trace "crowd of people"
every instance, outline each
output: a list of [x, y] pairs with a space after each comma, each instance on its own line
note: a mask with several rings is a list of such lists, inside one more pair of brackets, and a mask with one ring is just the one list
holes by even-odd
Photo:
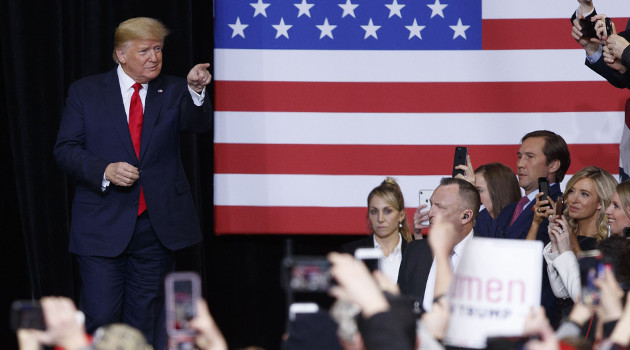
[[[570, 165], [569, 149], [561, 136], [544, 129], [526, 134], [522, 139], [516, 164], [517, 174], [501, 165], [483, 166], [474, 171], [470, 157], [457, 178], [444, 178], [433, 193], [429, 211], [423, 203], [414, 213], [413, 230], [429, 229], [428, 238], [410, 241], [404, 238], [400, 228], [405, 217], [401, 191], [394, 179], [388, 178], [368, 196], [368, 216], [373, 236], [347, 245], [355, 249], [362, 243], [367, 247], [381, 247], [384, 256], [396, 256], [395, 250], [383, 248], [378, 242], [390, 240], [405, 247], [396, 279], [387, 277], [389, 268], [382, 268], [371, 276], [366, 268], [349, 254], [331, 253], [332, 273], [339, 284], [330, 292], [338, 298], [351, 301], [360, 306], [362, 321], [358, 322], [358, 337], [340, 341], [344, 349], [434, 349], [449, 347], [441, 342], [448, 329], [450, 284], [468, 244], [475, 236], [499, 239], [538, 240], [544, 242], [541, 299], [541, 309], [534, 309], [523, 325], [524, 346], [532, 349], [591, 348], [596, 344], [601, 348], [624, 348], [630, 343], [630, 329], [624, 328], [630, 317], [630, 307], [623, 307], [630, 285], [630, 262], [623, 258], [630, 252], [630, 240], [624, 236], [624, 230], [630, 222], [630, 182], [618, 183], [610, 173], [596, 166], [589, 166], [579, 170], [568, 180], [566, 189], [562, 192], [560, 185]], [[578, 260], [583, 254], [599, 252], [605, 268], [593, 282], [599, 296], [595, 303], [583, 288]], [[516, 184], [526, 195], [513, 198], [509, 204], [480, 194], [500, 185], [508, 195]], [[545, 199], [538, 186], [538, 178], [546, 178], [551, 185]], [[417, 322], [416, 333], [404, 332], [411, 326], [405, 322]], [[422, 224], [428, 219], [429, 225]]]

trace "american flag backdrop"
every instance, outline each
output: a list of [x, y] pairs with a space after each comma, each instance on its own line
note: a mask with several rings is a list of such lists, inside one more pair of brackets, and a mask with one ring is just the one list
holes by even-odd
[[[450, 176], [454, 149], [456, 145], [468, 146], [474, 167], [497, 160], [514, 168], [520, 138], [529, 131], [547, 129], [561, 134], [569, 144], [572, 158], [570, 174], [587, 165], [598, 165], [617, 175], [625, 102], [630, 92], [612, 87], [584, 65], [584, 50], [571, 38], [569, 17], [579, 4], [574, 0], [336, 0], [215, 0], [215, 138], [214, 209], [216, 234], [367, 234], [366, 197], [387, 176], [395, 177], [402, 188], [409, 216], [418, 204], [418, 189], [434, 189], [442, 176]], [[630, 9], [623, 1], [603, 0], [596, 2], [598, 12], [610, 15], [618, 28], [624, 28]]]

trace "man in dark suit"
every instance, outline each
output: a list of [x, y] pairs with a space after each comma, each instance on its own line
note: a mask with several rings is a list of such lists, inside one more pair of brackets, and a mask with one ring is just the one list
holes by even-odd
[[[541, 241], [546, 245], [549, 241], [547, 219], [532, 225], [534, 218], [533, 208], [536, 202], [535, 198], [539, 191], [538, 178], [546, 177], [551, 185], [549, 189], [549, 195], [555, 202], [562, 194], [560, 185], [570, 165], [570, 154], [567, 144], [561, 136], [546, 130], [541, 130], [527, 133], [521, 140], [521, 145], [517, 154], [517, 172], [519, 184], [526, 194], [519, 202], [509, 204], [499, 214], [495, 221], [486, 210], [482, 210], [475, 225], [475, 235], [483, 237], [521, 239], [528, 238], [529, 231], [533, 230], [529, 238]], [[542, 279], [541, 304], [546, 308], [546, 314], [555, 324], [555, 306], [556, 300], [550, 285], [546, 267], [543, 265]]]
[[[622, 32], [618, 35], [611, 33], [606, 34], [612, 38], [602, 38], [607, 40], [602, 45], [602, 40], [596, 37], [585, 36], [584, 34], [588, 32], [588, 28], [583, 28], [579, 18], [584, 18], [587, 24], [599, 19], [603, 20], [606, 16], [597, 14], [592, 1], [588, 0], [580, 0], [578, 9], [571, 15], [571, 22], [573, 25], [571, 36], [584, 48], [586, 55], [585, 65], [603, 77], [612, 85], [618, 88], [630, 88], [630, 73], [626, 62], [621, 61], [621, 53], [627, 44], [630, 27], [630, 19], [626, 25], [626, 32]], [[606, 47], [613, 43], [619, 50], [618, 55], [608, 56], [609, 60], [606, 61]], [[622, 49], [621, 45], [624, 41], [626, 45]], [[610, 43], [609, 44], [608, 39], [612, 39]], [[614, 56], [618, 56], [616, 60]]]
[[[450, 259], [453, 269], [457, 267], [467, 243], [473, 237], [473, 226], [478, 216], [481, 203], [478, 190], [468, 182], [461, 179], [443, 178], [431, 197], [431, 208], [425, 217], [419, 218], [423, 221], [427, 219], [432, 223], [437, 215], [441, 216], [445, 222], [451, 224], [457, 237], [453, 241], [454, 245]], [[433, 303], [436, 271], [435, 261], [427, 239], [410, 242], [403, 257], [399, 273], [398, 281], [401, 293], [410, 296], [416, 301], [416, 305], [426, 311], [430, 310]]]
[[[538, 191], [538, 179], [542, 177], [547, 178], [551, 185], [549, 192], [550, 196], [554, 201], [561, 195], [560, 184], [570, 165], [570, 154], [567, 144], [561, 136], [546, 130], [539, 130], [527, 134], [522, 138], [520, 147], [517, 153], [517, 172], [519, 185], [524, 191], [526, 196], [520, 200], [522, 209], [516, 209], [520, 202], [512, 203], [502, 210], [495, 221], [486, 210], [482, 210], [475, 225], [475, 235], [483, 237], [521, 239], [526, 238], [532, 224], [534, 216], [532, 209], [535, 203], [535, 198]], [[549, 242], [547, 227], [548, 223], [546, 219], [539, 227], [536, 238], [545, 244]]]
[[110, 72], [81, 79], [70, 86], [54, 152], [55, 157], [61, 169], [76, 180], [76, 192], [73, 203], [69, 250], [77, 256], [82, 280], [80, 307], [85, 314], [87, 330], [91, 332], [104, 324], [123, 322], [140, 329], [157, 350], [167, 346], [164, 323], [163, 279], [174, 268], [173, 251], [201, 242], [201, 232], [189, 185], [180, 158], [179, 133], [183, 131], [206, 132], [212, 128], [212, 110], [204, 88], [211, 80], [207, 63], [194, 66], [185, 80], [161, 75], [163, 42], [168, 31], [160, 21], [149, 18], [134, 18], [121, 23], [116, 30], [113, 55], [118, 67]]

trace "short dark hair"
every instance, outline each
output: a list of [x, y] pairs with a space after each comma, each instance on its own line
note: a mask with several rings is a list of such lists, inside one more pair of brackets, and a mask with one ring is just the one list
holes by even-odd
[[440, 182], [440, 186], [454, 185], [458, 185], [459, 205], [458, 210], [469, 209], [473, 211], [473, 224], [478, 216], [481, 203], [479, 191], [472, 184], [465, 180], [457, 178], [443, 178]]
[[559, 135], [553, 132], [546, 130], [537, 130], [527, 134], [521, 139], [521, 143], [529, 138], [538, 137], [545, 139], [545, 144], [543, 148], [543, 152], [546, 158], [546, 164], [548, 164], [554, 160], [560, 160], [560, 166], [555, 174], [556, 182], [561, 183], [571, 163], [570, 153], [567, 145], [564, 139]]

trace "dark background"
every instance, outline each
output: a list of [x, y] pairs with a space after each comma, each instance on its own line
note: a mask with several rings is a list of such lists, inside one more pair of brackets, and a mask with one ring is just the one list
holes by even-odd
[[[132, 0], [5, 0], [0, 3], [0, 136], [3, 165], [0, 169], [1, 219], [2, 307], [7, 317], [2, 317], [0, 347], [4, 349], [16, 348], [15, 335], [8, 327], [10, 303], [14, 300], [36, 298], [48, 295], [63, 295], [78, 299], [80, 284], [74, 259], [67, 251], [70, 208], [74, 187], [72, 180], [64, 175], [55, 164], [52, 153], [69, 83], [80, 78], [110, 70], [116, 67], [111, 57], [114, 28], [122, 21], [131, 17], [146, 16], [160, 19], [171, 31], [165, 42], [163, 73], [184, 77], [194, 64], [213, 61], [212, 0], [178, 0], [164, 1]], [[182, 136], [182, 157], [196, 199], [205, 239], [203, 243], [178, 253], [177, 270], [194, 270], [201, 274], [210, 308], [232, 349], [253, 345], [276, 350], [285, 327], [286, 296], [280, 285], [280, 264], [286, 248], [290, 243], [297, 254], [323, 254], [356, 237], [345, 236], [215, 236], [213, 232], [212, 183], [213, 152], [212, 133]], [[256, 220], [245, 216], [243, 220]]]

